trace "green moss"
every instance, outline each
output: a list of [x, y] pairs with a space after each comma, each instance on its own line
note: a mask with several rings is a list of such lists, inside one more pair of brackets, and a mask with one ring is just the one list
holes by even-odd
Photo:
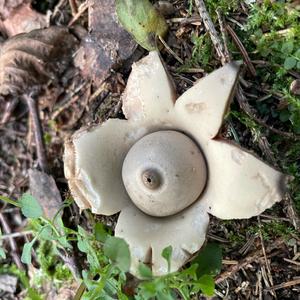
[[51, 280], [66, 281], [72, 278], [72, 274], [71, 273], [64, 263], [62, 263], [60, 259], [58, 257], [57, 252], [52, 241], [41, 241], [39, 245], [36, 250], [37, 255], [37, 259], [40, 264], [40, 267], [44, 275], [51, 279]]
[[297, 234], [297, 233], [294, 228], [281, 221], [273, 220], [271, 221], [266, 223], [262, 223], [261, 228], [257, 225], [251, 226], [248, 227], [247, 231], [252, 234], [258, 233], [260, 229], [262, 234], [262, 235], [265, 240], [270, 240], [278, 237], [282, 237], [286, 239], [287, 239], [292, 236], [290, 235], [293, 234]]

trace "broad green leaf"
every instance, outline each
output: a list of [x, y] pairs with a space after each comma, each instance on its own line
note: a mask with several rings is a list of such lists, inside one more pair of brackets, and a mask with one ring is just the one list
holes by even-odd
[[300, 49], [298, 49], [294, 54], [294, 56], [298, 58], [299, 60], [300, 58]]
[[141, 46], [149, 51], [157, 49], [156, 44], [156, 37], [159, 36], [163, 37], [167, 31], [167, 25], [164, 18], [161, 16], [148, 0], [116, 0], [116, 8], [118, 17], [120, 22], [127, 31], [132, 34], [134, 38]]
[[56, 240], [57, 238], [57, 237], [54, 233], [52, 228], [50, 226], [46, 225], [47, 226], [44, 226], [42, 230], [40, 232], [39, 236], [41, 239], [48, 240]]
[[128, 244], [122, 239], [121, 238], [113, 237], [108, 237], [103, 247], [104, 253], [112, 262], [116, 264], [116, 265], [121, 271], [126, 272], [129, 270], [130, 266], [130, 253]]
[[213, 296], [214, 294], [215, 285], [213, 277], [209, 275], [204, 275], [199, 278], [199, 282], [198, 283], [201, 290], [206, 296]]
[[72, 245], [69, 243], [66, 236], [61, 236], [57, 238], [57, 240], [61, 245], [63, 248], [72, 249]]
[[80, 251], [84, 253], [88, 253], [90, 246], [88, 241], [87, 240], [80, 237], [78, 237], [78, 239], [77, 246]]
[[43, 211], [42, 208], [38, 202], [32, 195], [26, 193], [24, 194], [23, 194], [19, 201], [19, 202], [21, 206], [21, 210], [24, 216], [28, 218], [38, 218], [42, 216], [43, 215]]
[[94, 233], [96, 240], [104, 243], [105, 241], [109, 235], [105, 228], [105, 226], [101, 223], [96, 223], [94, 227]]
[[143, 263], [139, 264], [138, 268], [139, 274], [140, 274], [142, 278], [147, 279], [148, 279], [152, 278], [153, 274], [152, 276], [152, 271], [148, 266]]
[[293, 41], [289, 41], [287, 42], [286, 42], [282, 45], [281, 52], [285, 54], [289, 54], [292, 53], [293, 49], [294, 49], [294, 45]]
[[297, 64], [297, 60], [295, 58], [291, 57], [287, 57], [284, 62], [284, 68], [287, 70], [293, 69], [296, 65]]
[[171, 262], [172, 250], [172, 246], [167, 246], [169, 247], [164, 248], [161, 254], [163, 258], [165, 258], [167, 262], [168, 266], [168, 272], [170, 272], [171, 266]]
[[296, 68], [297, 66], [297, 70], [298, 68], [300, 71], [300, 61], [298, 61], [297, 64]]
[[5, 259], [6, 257], [6, 255], [4, 250], [1, 246], [0, 249], [0, 259]]
[[35, 239], [34, 239], [30, 242], [28, 242], [24, 244], [21, 258], [21, 261], [26, 264], [31, 264], [31, 254], [33, 245], [35, 241]]
[[163, 292], [158, 292], [156, 297], [157, 299], [158, 300], [174, 300], [174, 298], [171, 293], [171, 291], [165, 291]]
[[[4, 248], [2, 248], [2, 241], [0, 240], [0, 260], [1, 258], [4, 259], [6, 258], [6, 254], [5, 253]], [[0, 237], [1, 239], [2, 234], [1, 227], [0, 230]]]
[[214, 276], [218, 274], [220, 272], [222, 264], [222, 251], [219, 245], [215, 243], [208, 243], [205, 248], [201, 250], [197, 257], [194, 259], [192, 263], [197, 263], [198, 265], [197, 274], [198, 278], [204, 275], [210, 275]]

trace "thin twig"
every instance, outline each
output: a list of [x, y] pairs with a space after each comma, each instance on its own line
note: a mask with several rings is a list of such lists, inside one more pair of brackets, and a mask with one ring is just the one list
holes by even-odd
[[230, 62], [231, 60], [231, 55], [228, 48], [228, 42], [227, 33], [226, 31], [224, 22], [225, 22], [220, 10], [221, 9], [217, 9], [216, 11], [217, 13], [220, 29], [221, 31], [224, 48], [224, 52], [226, 57], [226, 62]]
[[7, 234], [3, 235], [0, 236], [0, 240], [8, 239], [13, 238], [19, 237], [23, 237], [23, 236], [32, 234], [33, 232], [29, 230], [29, 231], [18, 232], [12, 233]]
[[69, 0], [69, 4], [71, 8], [72, 16], [74, 16], [78, 13], [78, 9], [77, 4], [75, 0]]
[[248, 53], [240, 40], [232, 28], [227, 24], [226, 28], [229, 33], [231, 36], [235, 44], [239, 49], [242, 55], [249, 70], [252, 76], [255, 77], [256, 75], [256, 71], [254, 67], [248, 54]]
[[[11, 237], [8, 238], [11, 250], [10, 254], [12, 257], [16, 265], [20, 270], [24, 270], [24, 267], [17, 252], [17, 246], [13, 238]], [[2, 213], [0, 213], [0, 221], [2, 225], [3, 229], [3, 232], [6, 234], [11, 234], [11, 230], [6, 220], [6, 219]]]
[[38, 101], [34, 100], [30, 95], [23, 94], [23, 98], [27, 104], [31, 118], [32, 120], [36, 146], [37, 156], [39, 166], [43, 172], [47, 173], [48, 167], [45, 148], [44, 143], [42, 129], [38, 111]]
[[198, 9], [200, 15], [203, 21], [204, 25], [206, 29], [209, 33], [213, 44], [215, 49], [216, 49], [217, 54], [223, 65], [226, 63], [226, 57], [225, 53], [224, 46], [221, 41], [216, 30], [212, 21], [208, 13], [205, 5], [203, 0], [195, 0], [195, 3]]
[[300, 278], [298, 279], [297, 279], [283, 283], [276, 285], [275, 285], [272, 287], [265, 289], [268, 290], [276, 290], [289, 287], [291, 286], [298, 285], [300, 284]]
[[[271, 273], [271, 269], [269, 260], [268, 260], [266, 252], [263, 238], [261, 228], [262, 226], [260, 220], [260, 216], [257, 217], [259, 228], [259, 234], [261, 242], [263, 255], [264, 257], [266, 267], [268, 275], [268, 278], [272, 288], [273, 285], [274, 287], [273, 279]], [[273, 291], [271, 291], [271, 293], [276, 299], [276, 293]]]
[[15, 97], [14, 98], [8, 99], [5, 107], [4, 112], [2, 116], [2, 118], [0, 122], [0, 125], [5, 124], [10, 118], [13, 112], [19, 101], [19, 99]]
[[75, 14], [70, 22], [69, 21], [68, 27], [72, 26], [82, 15], [89, 7], [89, 1], [85, 1], [85, 2], [81, 4], [76, 15]]
[[297, 231], [300, 229], [300, 219], [297, 213], [295, 206], [291, 197], [288, 193], [285, 198], [285, 199], [287, 206], [287, 214], [289, 218], [290, 221], [294, 227]]
[[[228, 278], [233, 276], [235, 274], [240, 270], [245, 267], [249, 264], [253, 262], [259, 262], [265, 259], [262, 257], [263, 253], [262, 254], [262, 249], [260, 249], [250, 254], [246, 257], [238, 262], [238, 264], [234, 265], [231, 267], [226, 271], [220, 274], [216, 279], [216, 284], [218, 284]], [[267, 254], [268, 253], [272, 252], [274, 249], [278, 249], [284, 242], [283, 238], [278, 238], [265, 249]], [[273, 255], [278, 254], [278, 252], [277, 252]]]
[[171, 49], [161, 36], [158, 37], [161, 42], [169, 53], [179, 62], [182, 64], [184, 63], [182, 59]]

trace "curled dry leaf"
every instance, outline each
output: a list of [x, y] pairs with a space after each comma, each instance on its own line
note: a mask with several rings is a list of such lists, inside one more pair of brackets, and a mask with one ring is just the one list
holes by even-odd
[[58, 27], [54, 26], [46, 29], [36, 30], [23, 34], [21, 34], [9, 39], [0, 46], [0, 95], [17, 95], [29, 92], [34, 87], [45, 83], [50, 79], [55, 80], [59, 74], [61, 74], [69, 63], [76, 45], [77, 41], [73, 35], [64, 27]]

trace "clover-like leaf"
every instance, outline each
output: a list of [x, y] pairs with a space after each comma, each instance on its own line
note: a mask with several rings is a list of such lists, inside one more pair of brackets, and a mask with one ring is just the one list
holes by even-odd
[[287, 57], [284, 62], [284, 68], [287, 70], [293, 69], [296, 65], [297, 64], [297, 60], [295, 58], [291, 57]]
[[19, 201], [19, 202], [21, 205], [21, 210], [24, 216], [28, 218], [38, 218], [42, 216], [43, 215], [43, 211], [42, 208], [38, 202], [32, 195], [26, 193], [24, 194], [23, 194]]
[[116, 265], [121, 271], [126, 272], [129, 270], [130, 264], [130, 254], [128, 245], [123, 239], [115, 237], [109, 237], [106, 241], [104, 245], [104, 254], [108, 257], [109, 257], [112, 262], [116, 264]]
[[30, 242], [28, 242], [24, 244], [22, 253], [21, 257], [21, 261], [25, 264], [31, 264], [31, 255], [33, 244], [34, 246], [35, 239], [34, 239]]

